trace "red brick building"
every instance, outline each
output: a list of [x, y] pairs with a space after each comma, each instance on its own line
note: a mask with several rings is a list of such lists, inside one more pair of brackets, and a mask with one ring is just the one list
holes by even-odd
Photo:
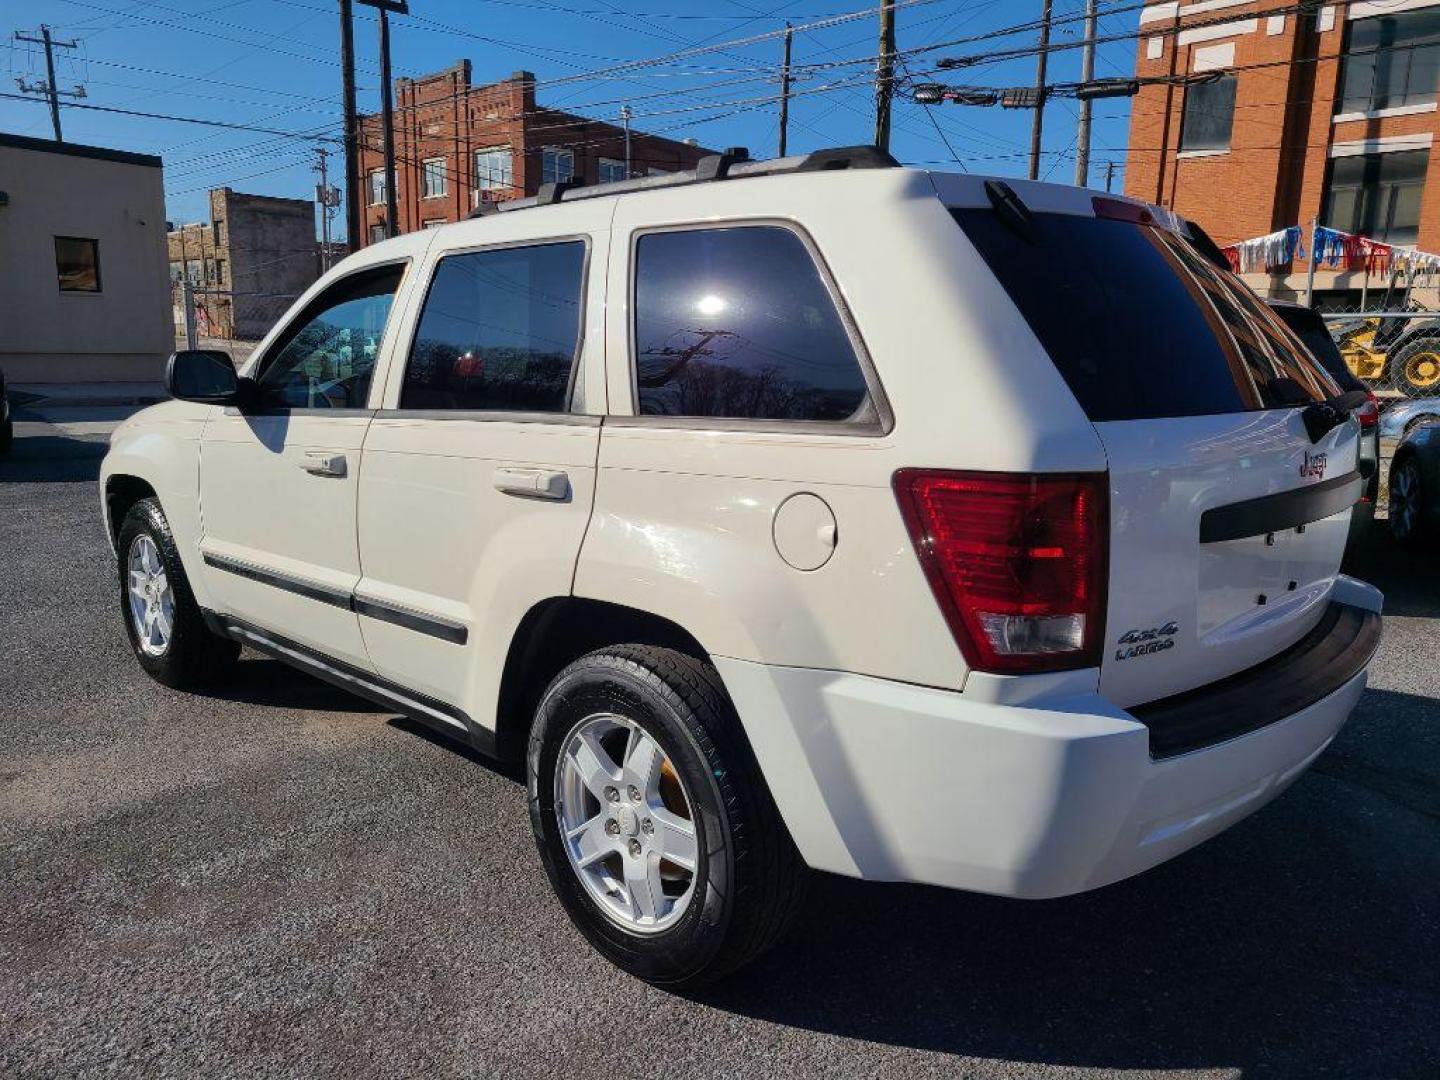
[[[576, 179], [592, 184], [625, 177], [625, 137], [624, 128], [537, 105], [534, 75], [521, 71], [498, 83], [472, 86], [470, 61], [463, 60], [447, 70], [417, 79], [399, 79], [395, 97], [395, 143], [399, 233], [464, 219], [483, 200], [499, 200], [535, 194], [544, 181]], [[357, 247], [383, 239], [386, 214], [383, 165], [383, 130], [379, 114], [360, 117], [360, 191], [353, 193], [362, 207], [363, 235], [357, 239]], [[666, 139], [631, 130], [631, 172], [636, 176], [687, 169], [712, 151], [689, 142]]]
[[[1137, 75], [1176, 79], [1173, 83], [1144, 85], [1133, 103], [1126, 175], [1126, 193], [1167, 206], [1199, 222], [1223, 245], [1295, 225], [1322, 224], [1387, 242], [1440, 252], [1440, 171], [1431, 148], [1437, 125], [1437, 76], [1440, 72], [1440, 0], [1380, 0], [1319, 5], [1311, 14], [1297, 14], [1286, 0], [1173, 0], [1149, 3], [1141, 12]], [[1285, 296], [1304, 288], [1304, 263], [1287, 274], [1262, 275], [1253, 283]], [[1322, 270], [1316, 286], [1327, 291], [1359, 289], [1358, 274]], [[1182, 81], [1196, 75], [1211, 75], [1209, 81]]]

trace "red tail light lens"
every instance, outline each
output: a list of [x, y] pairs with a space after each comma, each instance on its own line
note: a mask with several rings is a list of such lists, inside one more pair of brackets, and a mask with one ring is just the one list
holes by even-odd
[[1371, 391], [1367, 391], [1367, 400], [1366, 404], [1357, 409], [1355, 413], [1362, 429], [1367, 429], [1375, 426], [1379, 419], [1379, 408], [1377, 396]]
[[1026, 475], [901, 469], [893, 479], [898, 502], [924, 571], [965, 659], [973, 669], [994, 673], [1017, 674], [1097, 666], [1101, 658], [1108, 558], [1108, 500], [1104, 474], [1056, 474]]

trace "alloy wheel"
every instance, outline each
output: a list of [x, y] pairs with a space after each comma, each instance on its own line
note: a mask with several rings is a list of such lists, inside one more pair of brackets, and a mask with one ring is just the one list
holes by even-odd
[[699, 858], [694, 806], [670, 758], [651, 735], [628, 718], [608, 713], [590, 715], [579, 722], [563, 740], [555, 772], [555, 811], [561, 839], [572, 868], [594, 902], [610, 921], [630, 933], [653, 935], [675, 924], [689, 907], [695, 888]]
[[139, 533], [132, 542], [127, 557], [128, 606], [138, 646], [146, 655], [158, 657], [164, 654], [169, 647], [174, 620], [174, 597], [157, 546], [147, 533]]

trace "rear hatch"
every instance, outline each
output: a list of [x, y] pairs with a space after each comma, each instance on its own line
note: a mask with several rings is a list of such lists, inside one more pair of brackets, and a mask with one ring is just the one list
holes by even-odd
[[1304, 409], [1340, 392], [1291, 332], [1235, 277], [1208, 262], [1183, 235], [1128, 201], [1083, 197], [1061, 211], [1031, 209], [1010, 187], [998, 198], [991, 184], [991, 205], [951, 210], [961, 229], [1007, 291], [1096, 428], [1108, 456], [1110, 495], [1110, 570], [1100, 689], [1120, 706], [1141, 704], [1199, 687], [1261, 663], [1297, 642], [1320, 621], [1340, 565], [1354, 498], [1358, 493], [1356, 421], [1350, 419], [1311, 438]]

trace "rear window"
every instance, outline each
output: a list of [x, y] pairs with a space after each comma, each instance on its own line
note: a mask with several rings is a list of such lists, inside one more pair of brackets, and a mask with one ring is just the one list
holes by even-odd
[[1347, 368], [1339, 348], [1322, 317], [1311, 308], [1299, 306], [1274, 306], [1269, 310], [1294, 333], [1336, 383], [1344, 390], [1365, 389], [1364, 385]]
[[1328, 397], [1326, 383], [1302, 348], [1235, 278], [1212, 267], [1184, 241], [1165, 230], [1116, 220], [1050, 213], [1031, 213], [1024, 228], [1011, 225], [992, 209], [953, 209], [954, 217], [1008, 293], [1092, 422], [1220, 414], [1290, 406]]

